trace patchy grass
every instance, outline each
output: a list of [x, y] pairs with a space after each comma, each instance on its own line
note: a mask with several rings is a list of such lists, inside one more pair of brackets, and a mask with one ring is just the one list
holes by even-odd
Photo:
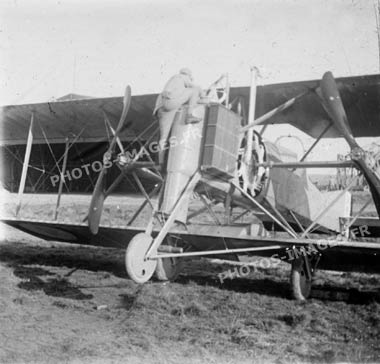
[[206, 259], [189, 261], [176, 283], [151, 282], [138, 286], [126, 278], [123, 265], [124, 252], [112, 249], [103, 249], [37, 241], [32, 245], [26, 242], [2, 242], [0, 246], [1, 279], [0, 304], [2, 311], [2, 324], [0, 328], [0, 340], [8, 343], [0, 351], [0, 362], [7, 362], [122, 362], [128, 357], [128, 362], [165, 363], [229, 363], [274, 362], [278, 363], [301, 362], [323, 363], [328, 362], [378, 362], [380, 358], [380, 324], [379, 275], [350, 274], [319, 272], [317, 290], [323, 293], [343, 289], [349, 285], [360, 297], [360, 287], [370, 294], [368, 303], [351, 304], [344, 295], [342, 299], [314, 298], [303, 304], [288, 299], [288, 266], [284, 264], [270, 270], [260, 269], [247, 276], [220, 284], [217, 273], [230, 266], [223, 264], [215, 264]]
[[[220, 282], [217, 274], [232, 267], [205, 259], [187, 261], [182, 273], [175, 283], [150, 282], [142, 286], [135, 284], [125, 276], [124, 251], [46, 242], [27, 236], [7, 227], [5, 238], [0, 244], [0, 306], [1, 312], [0, 343], [0, 363], [24, 362], [87, 363], [252, 363], [271, 362], [282, 363], [305, 362], [319, 363], [334, 362], [380, 362], [380, 276], [355, 273], [318, 272], [311, 299], [304, 304], [289, 299], [289, 266], [283, 263], [273, 268], [252, 270], [248, 276]], [[47, 217], [52, 212], [45, 207], [27, 206], [23, 211], [24, 217]], [[60, 219], [77, 219], [86, 213], [84, 206], [74, 209], [62, 208]], [[123, 205], [106, 210], [105, 219], [110, 219], [113, 213], [121, 221], [127, 217]]]

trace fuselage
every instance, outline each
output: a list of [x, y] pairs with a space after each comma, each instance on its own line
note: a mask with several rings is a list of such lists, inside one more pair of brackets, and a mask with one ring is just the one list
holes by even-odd
[[[304, 169], [293, 170], [284, 168], [262, 170], [264, 169], [258, 165], [263, 162], [285, 162], [296, 161], [297, 156], [293, 152], [267, 141], [263, 141], [256, 136], [256, 142], [249, 165], [245, 166], [242, 154], [244, 143], [243, 136], [240, 132], [240, 117], [221, 105], [212, 105], [211, 109], [206, 105], [199, 105], [197, 114], [203, 116], [201, 121], [197, 123], [187, 123], [186, 110], [179, 110], [175, 118], [168, 145], [169, 150], [166, 171], [165, 189], [160, 206], [160, 210], [169, 215], [190, 179], [197, 171], [201, 171], [202, 177], [194, 191], [210, 199], [224, 204], [228, 195], [231, 202], [231, 207], [237, 206], [248, 209], [256, 207], [250, 200], [237, 189], [232, 188], [231, 181], [245, 189], [248, 194], [258, 202], [267, 207], [275, 207], [289, 221], [294, 221], [294, 214], [303, 225], [307, 225], [313, 221], [324, 208], [326, 208], [333, 197], [322, 193], [311, 183]], [[350, 197], [347, 193], [327, 215], [319, 220], [321, 229], [339, 231], [339, 217], [349, 215]], [[189, 201], [191, 197], [189, 193], [182, 204], [181, 211], [177, 220], [186, 222]], [[248, 182], [248, 189], [245, 184], [244, 177]]]

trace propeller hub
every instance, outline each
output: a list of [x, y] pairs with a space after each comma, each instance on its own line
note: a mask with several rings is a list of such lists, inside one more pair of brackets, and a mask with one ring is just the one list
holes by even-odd
[[360, 147], [356, 147], [352, 149], [350, 155], [352, 160], [359, 160], [364, 159], [366, 155], [365, 151], [361, 148]]
[[103, 163], [104, 165], [110, 162], [112, 158], [112, 153], [111, 153], [107, 151], [103, 156]]

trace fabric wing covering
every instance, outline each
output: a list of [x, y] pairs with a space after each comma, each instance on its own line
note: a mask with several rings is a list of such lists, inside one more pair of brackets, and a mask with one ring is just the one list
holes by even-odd
[[[33, 144], [46, 143], [46, 139], [51, 143], [64, 143], [67, 137], [74, 139], [79, 142], [99, 142], [108, 140], [109, 135], [104, 118], [105, 113], [115, 129], [122, 110], [122, 97], [96, 98], [83, 97], [78, 99], [49, 102], [45, 103], [4, 106], [0, 108], [2, 132], [0, 140], [1, 145], [26, 144], [31, 117], [34, 112]], [[304, 96], [299, 98], [292, 106], [261, 124], [288, 123], [294, 126], [313, 137], [318, 137], [329, 123], [329, 117], [319, 101], [319, 86], [320, 80], [315, 80], [258, 86], [257, 92], [256, 119], [294, 97], [307, 92]], [[380, 75], [370, 75], [341, 78], [336, 79], [341, 96], [354, 137], [371, 137], [380, 136]], [[121, 134], [121, 140], [130, 141], [142, 133], [143, 139], [147, 139], [157, 127], [152, 114], [157, 94], [133, 96], [131, 106], [124, 129]], [[238, 97], [242, 98], [247, 108], [249, 97], [249, 87], [233, 87], [230, 91], [230, 101]], [[341, 136], [333, 127], [323, 136], [333, 138]]]

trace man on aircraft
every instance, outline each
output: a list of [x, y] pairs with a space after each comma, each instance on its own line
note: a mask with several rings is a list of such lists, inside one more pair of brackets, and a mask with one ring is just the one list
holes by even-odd
[[165, 155], [165, 145], [169, 136], [176, 112], [182, 105], [187, 104], [188, 106], [188, 122], [196, 122], [201, 120], [193, 115], [192, 112], [200, 98], [204, 96], [201, 87], [193, 83], [193, 78], [191, 70], [187, 68], [182, 68], [179, 73], [171, 77], [164, 87], [164, 88], [160, 95], [158, 96], [153, 114], [157, 114], [160, 130], [160, 138], [159, 143], [160, 147], [159, 156], [159, 164], [163, 166]]

